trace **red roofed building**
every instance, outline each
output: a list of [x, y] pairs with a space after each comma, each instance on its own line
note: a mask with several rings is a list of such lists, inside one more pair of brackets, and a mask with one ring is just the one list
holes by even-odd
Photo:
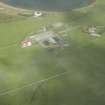
[[30, 39], [26, 39], [21, 42], [21, 47], [24, 48], [32, 45], [32, 40]]

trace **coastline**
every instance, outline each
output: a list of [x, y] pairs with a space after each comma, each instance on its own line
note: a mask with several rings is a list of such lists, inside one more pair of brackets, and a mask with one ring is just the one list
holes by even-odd
[[[14, 7], [10, 5], [0, 2], [0, 12], [4, 12], [5, 11], [7, 13], [12, 14], [17, 14], [23, 12], [33, 12], [34, 10], [25, 9], [17, 7]], [[50, 14], [54, 13], [58, 13], [59, 12], [47, 11], [43, 11], [41, 10], [44, 14], [45, 13], [50, 13], [48, 14], [52, 13]], [[13, 13], [11, 13], [11, 12], [12, 12]], [[40, 10], [39, 10], [39, 11], [40, 11]]]
[[[11, 14], [17, 14], [23, 12], [31, 12], [35, 10], [31, 10], [22, 8], [16, 7], [6, 4], [2, 2], [0, 2], [0, 12], [5, 12]], [[91, 0], [91, 4], [85, 7], [77, 8], [79, 9], [74, 9], [75, 12], [75, 10], [78, 11], [82, 9], [87, 8], [94, 6], [94, 5], [96, 2], [96, 0]], [[62, 11], [57, 12], [59, 11], [46, 11], [40, 10], [44, 13], [64, 13], [64, 11], [60, 12]]]
[[97, 4], [96, 0], [92, 0], [92, 1], [88, 6], [79, 8], [78, 9], [74, 9], [74, 11], [82, 11], [80, 10], [84, 11], [85, 8], [85, 10], [93, 7], [96, 5], [96, 2]]
[[32, 11], [32, 10], [25, 9], [16, 7], [14, 7], [10, 5], [0, 2], [0, 12], [5, 11], [12, 11], [18, 13], [19, 12]]

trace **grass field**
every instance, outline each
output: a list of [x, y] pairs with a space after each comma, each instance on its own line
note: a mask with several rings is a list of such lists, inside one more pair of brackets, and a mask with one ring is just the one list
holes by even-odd
[[[37, 18], [30, 17], [26, 18], [22, 18], [18, 17], [14, 20], [7, 21], [3, 20], [0, 24], [0, 105], [105, 105], [105, 32], [103, 32], [102, 37], [98, 38], [93, 37], [82, 31], [83, 28], [89, 25], [100, 25], [105, 26], [105, 0], [97, 0], [94, 6], [92, 6], [67, 13], [54, 14], [47, 15], [43, 17]], [[20, 41], [24, 39], [30, 32], [37, 32], [41, 28], [46, 25], [58, 22], [60, 21], [69, 24], [70, 28], [72, 24], [73, 30], [69, 31], [67, 36], [70, 46], [61, 51], [57, 51], [57, 54], [52, 53], [41, 47], [37, 45], [30, 47], [22, 49], [20, 46]]]

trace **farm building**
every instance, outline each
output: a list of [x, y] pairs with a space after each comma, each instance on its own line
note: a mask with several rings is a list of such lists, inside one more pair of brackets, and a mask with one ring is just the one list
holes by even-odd
[[96, 27], [90, 27], [88, 30], [88, 31], [91, 36], [99, 37], [102, 36], [98, 34], [97, 29]]
[[36, 43], [40, 43], [38, 44], [45, 48], [51, 47], [50, 48], [54, 47], [58, 47], [61, 46], [61, 39], [59, 35], [55, 33], [50, 31], [45, 31], [47, 32], [42, 32], [30, 37], [32, 40], [33, 41], [38, 42]]
[[38, 11], [35, 11], [34, 13], [34, 17], [39, 17], [43, 15], [42, 12]]
[[21, 42], [21, 47], [24, 48], [32, 45], [32, 40], [28, 38], [29, 39], [26, 39], [22, 41]]
[[45, 32], [41, 32], [31, 36], [27, 37], [26, 39], [21, 42], [21, 44], [22, 48], [30, 46], [33, 44], [37, 43], [41, 46], [45, 48], [52, 48], [63, 47], [68, 44], [64, 44], [64, 42], [62, 36], [57, 34], [58, 33], [55, 33], [51, 31], [43, 31]]

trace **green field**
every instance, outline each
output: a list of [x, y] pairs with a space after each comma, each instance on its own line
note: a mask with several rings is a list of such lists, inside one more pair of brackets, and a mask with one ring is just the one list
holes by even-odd
[[[97, 0], [95, 5], [90, 7], [82, 8], [78, 10], [65, 13], [60, 13], [56, 14], [56, 13], [49, 14], [39, 18], [27, 17], [22, 17], [18, 16], [14, 18], [10, 19], [12, 17], [4, 15], [4, 17], [0, 16], [0, 105], [105, 105], [105, 34], [104, 30], [100, 38], [93, 37], [81, 30], [90, 25], [105, 26], [105, 0]], [[32, 46], [24, 49], [20, 47], [20, 43], [25, 37], [29, 35], [30, 32], [37, 32], [44, 26], [55, 23], [60, 21], [65, 23], [69, 25], [70, 30], [67, 34], [67, 39], [70, 46], [61, 50], [57, 50], [56, 54], [49, 51], [37, 45]], [[4, 19], [5, 16], [9, 18]]]

